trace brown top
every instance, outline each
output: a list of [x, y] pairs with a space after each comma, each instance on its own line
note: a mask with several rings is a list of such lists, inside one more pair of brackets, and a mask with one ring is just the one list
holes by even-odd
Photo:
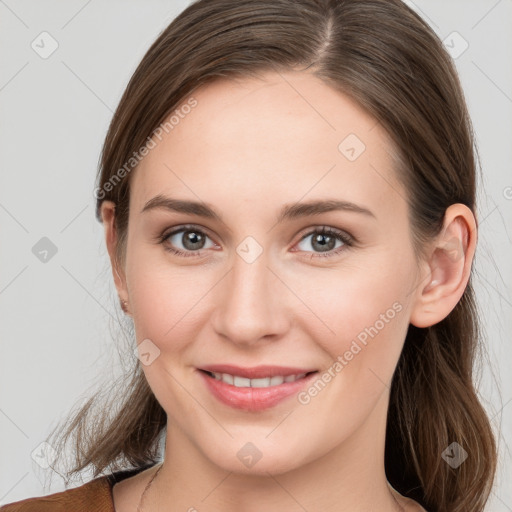
[[114, 484], [149, 468], [152, 464], [143, 467], [130, 470], [119, 471], [109, 475], [98, 477], [87, 483], [75, 488], [52, 494], [46, 496], [30, 498], [8, 504], [0, 507], [0, 512], [115, 512], [113, 500], [112, 488]]
[[[112, 474], [99, 477], [79, 487], [41, 497], [30, 498], [5, 505], [0, 507], [0, 512], [115, 512], [112, 490], [114, 484], [154, 466], [150, 464], [141, 468], [119, 471]], [[407, 510], [419, 510], [426, 512], [420, 505], [407, 498]], [[396, 496], [401, 496], [391, 487]]]

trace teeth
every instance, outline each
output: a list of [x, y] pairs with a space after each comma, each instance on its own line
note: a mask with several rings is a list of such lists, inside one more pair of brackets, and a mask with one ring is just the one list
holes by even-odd
[[270, 378], [260, 378], [256, 379], [250, 379], [250, 385], [251, 387], [260, 388], [268, 387], [270, 384]]
[[228, 384], [233, 385], [236, 387], [245, 387], [262, 388], [280, 385], [286, 382], [293, 382], [306, 376], [305, 373], [296, 375], [267, 377], [268, 378], [259, 378], [251, 379], [238, 376], [234, 376], [229, 374], [213, 372], [213, 375], [216, 380], [220, 380]]
[[284, 380], [284, 377], [282, 376], [275, 376], [270, 378], [270, 386], [278, 385], [283, 384]]
[[250, 387], [251, 385], [251, 381], [249, 378], [245, 378], [237, 376], [233, 376], [234, 381], [233, 384], [236, 387]]
[[234, 378], [232, 375], [228, 374], [216, 374], [219, 375], [221, 380], [226, 383], [229, 384], [233, 385], [234, 383]]

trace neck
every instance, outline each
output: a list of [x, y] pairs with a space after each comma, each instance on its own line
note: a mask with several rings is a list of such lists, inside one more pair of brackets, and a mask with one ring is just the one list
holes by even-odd
[[[145, 501], [144, 512], [163, 509], [168, 510], [200, 510], [206, 508], [215, 512], [257, 512], [263, 510], [270, 512], [285, 510], [323, 510], [327, 512], [347, 512], [357, 510], [378, 510], [384, 512], [397, 512], [403, 509], [387, 483], [384, 466], [385, 423], [370, 417], [341, 444], [326, 453], [320, 454], [312, 460], [286, 471], [280, 471], [278, 464], [268, 468], [262, 464], [259, 471], [240, 472], [214, 464], [184, 433], [170, 421], [167, 428], [164, 463], [149, 491]], [[387, 412], [387, 396], [372, 413], [378, 415]], [[296, 453], [297, 461], [301, 459], [302, 454]]]

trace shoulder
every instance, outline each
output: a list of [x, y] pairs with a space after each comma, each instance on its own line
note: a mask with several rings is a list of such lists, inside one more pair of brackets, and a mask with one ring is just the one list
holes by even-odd
[[419, 503], [411, 498], [404, 496], [391, 486], [388, 481], [388, 484], [391, 491], [404, 512], [427, 512]]
[[111, 490], [111, 483], [107, 476], [102, 476], [78, 487], [49, 495], [40, 497], [34, 497], [11, 503], [0, 507], [0, 512], [67, 512], [71, 511], [76, 512], [114, 512]]
[[405, 498], [404, 502], [402, 504], [403, 507], [405, 512], [427, 512], [419, 503], [409, 498]]

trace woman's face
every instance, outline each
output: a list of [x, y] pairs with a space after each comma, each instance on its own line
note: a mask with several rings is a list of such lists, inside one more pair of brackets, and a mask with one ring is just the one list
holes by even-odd
[[[420, 279], [411, 242], [405, 191], [396, 179], [389, 141], [382, 127], [352, 101], [307, 72], [267, 73], [263, 79], [219, 80], [194, 92], [194, 108], [179, 109], [167, 134], [163, 131], [132, 176], [129, 227], [123, 279], [147, 380], [169, 418], [168, 430], [199, 456], [229, 471], [282, 472], [296, 468], [325, 454], [372, 445], [383, 441], [390, 382], [405, 338]], [[309, 375], [294, 382], [280, 382], [291, 373]], [[223, 375], [221, 382], [203, 372], [207, 368]], [[286, 368], [263, 368], [260, 374], [249, 370], [263, 366]], [[156, 196], [169, 201], [153, 202]]]

